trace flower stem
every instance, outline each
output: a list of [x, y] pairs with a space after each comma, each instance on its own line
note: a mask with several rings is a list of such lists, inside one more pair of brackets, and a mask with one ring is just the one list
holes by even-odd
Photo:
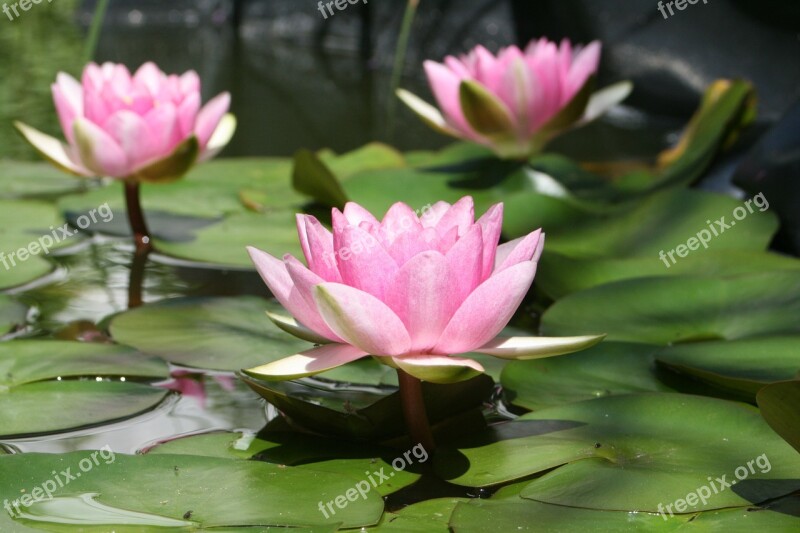
[[145, 269], [150, 249], [148, 248], [137, 248], [134, 252], [130, 268], [128, 291], [128, 309], [132, 309], [143, 305], [143, 289], [145, 273]]
[[141, 208], [139, 190], [140, 188], [139, 183], [131, 180], [125, 180], [125, 194], [128, 217], [131, 229], [133, 234], [137, 252], [142, 252], [151, 249], [150, 238], [143, 212]]
[[397, 368], [400, 395], [406, 426], [413, 443], [420, 443], [425, 450], [432, 454], [435, 450], [435, 444], [424, 403], [422, 392], [422, 381]]

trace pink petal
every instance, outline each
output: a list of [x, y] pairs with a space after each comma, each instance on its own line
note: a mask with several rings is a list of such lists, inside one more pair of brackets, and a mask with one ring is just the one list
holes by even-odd
[[494, 273], [498, 273], [503, 270], [524, 261], [529, 261], [538, 262], [542, 252], [544, 244], [544, 235], [540, 228], [524, 237], [519, 238], [508, 242], [498, 247]]
[[334, 246], [338, 268], [343, 283], [369, 293], [379, 299], [383, 298], [384, 291], [390, 281], [398, 270], [398, 266], [396, 262], [378, 242], [375, 237], [358, 227], [349, 226], [334, 235]]
[[566, 80], [566, 89], [563, 98], [564, 103], [568, 102], [580, 89], [585, 83], [588, 78], [598, 70], [601, 52], [601, 43], [598, 41], [593, 41], [579, 52], [575, 57]]
[[179, 80], [180, 90], [182, 94], [187, 95], [194, 93], [199, 93], [201, 86], [200, 79], [196, 71], [190, 70], [181, 75]]
[[151, 96], [156, 97], [160, 96], [162, 89], [162, 85], [166, 80], [165, 74], [152, 62], [147, 62], [139, 67], [132, 79], [140, 86], [147, 89]]
[[90, 88], [85, 88], [83, 95], [83, 114], [85, 118], [97, 124], [103, 124], [107, 120], [111, 113], [112, 109], [101, 95], [100, 91]]
[[305, 257], [310, 269], [325, 281], [341, 282], [341, 276], [338, 270], [336, 256], [333, 245], [333, 236], [314, 216], [297, 214], [296, 219], [298, 232]]
[[422, 226], [419, 221], [418, 217], [413, 209], [405, 203], [397, 202], [390, 207], [380, 223], [379, 230], [384, 242], [391, 243], [399, 236], [406, 233], [410, 233], [415, 236], [421, 232]]
[[113, 138], [99, 127], [85, 118], [79, 118], [74, 121], [73, 126], [76, 144], [79, 152], [81, 161], [84, 166], [99, 175], [120, 178], [124, 178], [130, 175], [133, 169], [128, 163], [125, 152]]
[[316, 286], [314, 296], [321, 315], [330, 328], [340, 337], [348, 343], [357, 347], [372, 355], [391, 356], [407, 353], [411, 343], [410, 337], [400, 318], [385, 304], [370, 294], [348, 286], [336, 283], [325, 283]]
[[148, 126], [154, 143], [158, 148], [159, 153], [165, 156], [172, 152], [175, 147], [185, 138], [180, 136], [180, 128], [178, 124], [178, 115], [177, 111], [172, 103], [167, 102], [153, 108], [145, 115], [144, 119]]
[[492, 205], [486, 212], [476, 223], [482, 228], [483, 242], [482, 273], [481, 282], [490, 276], [494, 268], [495, 256], [499, 241], [502, 229], [503, 213], [503, 203]]
[[427, 206], [423, 210], [420, 220], [421, 224], [426, 228], [435, 227], [441, 219], [444, 214], [450, 209], [451, 204], [443, 201], [439, 201], [434, 204]]
[[532, 262], [523, 262], [492, 276], [479, 286], [464, 302], [456, 312], [433, 349], [432, 353], [445, 354], [466, 353], [483, 345], [495, 337], [507, 324], [521, 303], [532, 283], [537, 265]]
[[430, 251], [419, 254], [406, 263], [397, 273], [387, 286], [384, 300], [403, 322], [411, 337], [411, 352], [424, 353], [435, 344], [460, 302], [454, 293], [456, 289], [453, 271], [444, 256], [437, 252]]
[[209, 140], [216, 129], [222, 118], [227, 112], [230, 106], [230, 94], [225, 91], [207, 103], [200, 111], [197, 117], [195, 132], [198, 138], [201, 148], [205, 148]]
[[190, 94], [178, 105], [177, 112], [179, 131], [180, 138], [186, 138], [193, 133], [196, 125], [196, 121], [201, 102], [199, 92]]
[[457, 241], [446, 254], [447, 262], [453, 274], [455, 284], [452, 296], [457, 302], [457, 306], [461, 304], [467, 297], [483, 280], [482, 275], [483, 254], [484, 246], [482, 229], [477, 225], [473, 225], [466, 235]]
[[274, 296], [289, 313], [300, 323], [317, 334], [329, 339], [334, 342], [340, 342], [339, 337], [333, 334], [321, 319], [315, 305], [311, 306], [296, 287], [283, 262], [267, 253], [249, 246], [247, 250], [262, 279], [267, 285]]
[[455, 128], [469, 139], [476, 140], [481, 138], [468, 123], [461, 109], [460, 100], [460, 88], [461, 78], [455, 74], [444, 65], [431, 61], [425, 61], [424, 66], [431, 89], [443, 114], [450, 125]]
[[532, 123], [535, 122], [535, 109], [534, 102], [539, 95], [539, 87], [535, 81], [533, 75], [520, 52], [519, 57], [514, 58], [504, 72], [498, 87], [498, 96], [506, 105], [517, 127], [518, 134], [527, 135]]
[[314, 295], [314, 287], [326, 281], [310, 270], [297, 259], [287, 253], [283, 259], [287, 271], [292, 280], [295, 289], [305, 301], [311, 311], [306, 317], [307, 326], [314, 331], [318, 331], [322, 332], [324, 337], [332, 339], [336, 342], [343, 342], [327, 325], [318, 311]]
[[76, 117], [83, 116], [83, 90], [81, 85], [71, 76], [60, 71], [57, 76], [56, 83], [51, 86], [52, 94], [62, 130], [67, 140], [72, 143], [74, 139], [73, 135], [72, 124]]
[[295, 379], [312, 375], [329, 370], [364, 357], [370, 354], [352, 346], [343, 344], [331, 344], [316, 348], [257, 367], [245, 370], [245, 374], [264, 379], [278, 379], [282, 380]]
[[472, 197], [466, 196], [460, 199], [447, 210], [437, 224], [436, 228], [440, 235], [444, 235], [453, 227], [458, 227], [458, 236], [463, 236], [474, 223], [474, 203]]
[[369, 211], [354, 202], [347, 202], [344, 208], [344, 212], [343, 213], [349, 224], [355, 226], [360, 226], [362, 222], [367, 222], [374, 226], [378, 226], [379, 222]]
[[134, 171], [144, 166], [159, 154], [159, 146], [155, 144], [155, 140], [150, 129], [142, 117], [130, 111], [122, 110], [112, 115], [102, 128], [112, 136], [126, 154], [128, 164]]

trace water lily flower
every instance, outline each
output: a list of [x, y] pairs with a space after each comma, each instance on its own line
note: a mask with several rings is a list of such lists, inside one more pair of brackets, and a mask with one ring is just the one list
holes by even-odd
[[420, 217], [407, 204], [395, 203], [380, 221], [358, 204], [348, 203], [342, 212], [333, 208], [333, 233], [311, 215], [297, 215], [297, 226], [307, 265], [289, 254], [281, 260], [253, 247], [247, 249], [264, 282], [293, 318], [269, 315], [279, 327], [320, 346], [244, 372], [258, 378], [277, 380], [308, 377], [369, 355], [420, 380], [443, 383], [467, 379], [485, 371], [480, 363], [461, 354], [478, 352], [506, 359], [540, 358], [577, 351], [599, 342], [603, 336], [553, 338], [537, 337], [498, 337], [521, 303], [531, 286], [545, 239], [540, 229], [526, 236], [498, 246], [503, 216], [503, 204], [494, 205], [476, 222], [472, 197], [465, 197], [452, 205], [441, 201], [427, 208]]
[[545, 38], [530, 43], [524, 51], [515, 46], [504, 48], [496, 56], [480, 45], [461, 58], [449, 56], [441, 63], [426, 60], [424, 67], [439, 110], [406, 90], [398, 90], [398, 96], [430, 126], [441, 133], [487, 146], [502, 158], [524, 159], [538, 152], [552, 139], [570, 129], [593, 120], [626, 97], [632, 89], [630, 82], [622, 82], [592, 94], [602, 46], [597, 40], [584, 47], [573, 47], [569, 40], [563, 40], [559, 46]]
[[230, 105], [230, 95], [223, 92], [201, 108], [200, 80], [196, 72], [189, 71], [182, 75], [166, 75], [153, 62], [143, 64], [133, 76], [123, 64], [105, 63], [101, 66], [91, 63], [86, 66], [80, 82], [64, 72], [58, 74], [51, 89], [66, 144], [21, 122], [14, 123], [22, 135], [37, 151], [57, 167], [79, 176], [96, 176], [118, 178], [140, 182], [162, 182], [180, 178], [195, 162], [210, 158], [222, 149], [232, 137], [236, 123], [233, 115], [227, 113]]

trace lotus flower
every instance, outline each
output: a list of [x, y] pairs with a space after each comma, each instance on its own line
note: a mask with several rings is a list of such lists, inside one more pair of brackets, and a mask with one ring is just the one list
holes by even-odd
[[572, 46], [566, 38], [559, 46], [543, 38], [529, 44], [524, 52], [515, 46], [503, 49], [495, 56], [479, 45], [464, 57], [447, 56], [442, 64], [432, 61], [424, 62], [429, 84], [441, 111], [405, 90], [398, 90], [398, 96], [429, 125], [440, 132], [487, 146], [502, 158], [524, 159], [541, 150], [548, 141], [571, 128], [594, 119], [627, 96], [632, 88], [629, 82], [623, 82], [592, 94], [592, 88], [600, 57], [601, 45], [596, 40], [584, 48]]
[[67, 145], [23, 123], [14, 124], [26, 139], [44, 156], [59, 168], [80, 176], [104, 176], [135, 181], [167, 181], [179, 178], [197, 161], [211, 158], [228, 143], [235, 129], [235, 118], [227, 113], [230, 103], [230, 94], [223, 93], [214, 98], [201, 109], [200, 80], [196, 72], [189, 71], [182, 75], [166, 75], [154, 63], [144, 63], [132, 77], [125, 65], [106, 63], [101, 66], [91, 63], [84, 69], [81, 83], [66, 73], [60, 72], [52, 89], [55, 105]]
[[315, 217], [298, 215], [297, 228], [308, 267], [289, 254], [281, 260], [252, 247], [247, 249], [262, 279], [293, 318], [269, 315], [279, 327], [321, 346], [244, 372], [251, 376], [268, 379], [292, 379], [312, 375], [370, 355], [419, 379], [435, 382], [451, 382], [470, 378], [485, 370], [477, 361], [458, 355], [473, 351], [510, 359], [538, 358], [572, 352], [598, 343], [602, 337], [592, 336], [561, 338], [525, 337], [497, 338], [522, 301], [532, 283], [545, 238], [540, 229], [518, 239], [498, 246], [504, 205], [493, 205], [476, 223], [472, 198], [466, 197], [451, 205], [440, 201], [418, 216], [406, 203], [393, 204], [381, 222], [357, 203], [347, 203], [343, 212], [333, 209], [333, 233], [325, 229]]

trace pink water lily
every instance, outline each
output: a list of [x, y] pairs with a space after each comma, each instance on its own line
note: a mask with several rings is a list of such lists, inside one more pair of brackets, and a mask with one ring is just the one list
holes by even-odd
[[343, 211], [333, 210], [333, 233], [311, 215], [297, 215], [297, 226], [307, 266], [289, 254], [281, 260], [252, 247], [247, 249], [262, 279], [293, 318], [269, 315], [280, 328], [321, 346], [244, 372], [264, 379], [292, 379], [312, 375], [370, 355], [421, 380], [445, 382], [464, 380], [485, 370], [477, 361], [460, 355], [472, 351], [510, 359], [538, 358], [572, 352], [600, 342], [601, 336], [558, 338], [530, 337], [497, 337], [520, 305], [532, 283], [545, 240], [541, 230], [499, 246], [504, 205], [494, 205], [475, 222], [473, 200], [467, 196], [452, 205], [441, 201], [426, 208], [420, 217], [404, 203], [394, 204], [380, 221], [358, 204], [348, 202]]
[[131, 181], [167, 181], [179, 178], [196, 162], [212, 157], [228, 143], [235, 129], [235, 118], [229, 114], [230, 94], [222, 93], [201, 108], [200, 80], [196, 72], [189, 71], [182, 75], [166, 75], [153, 62], [143, 64], [133, 76], [123, 64], [106, 63], [101, 66], [91, 63], [84, 68], [81, 83], [64, 72], [58, 73], [52, 92], [60, 123], [67, 143], [62, 142], [20, 122], [14, 124], [24, 137], [46, 158], [60, 168], [80, 176], [101, 176], [125, 179]]
[[427, 60], [424, 65], [430, 86], [438, 104], [439, 110], [405, 90], [398, 91], [398, 96], [429, 125], [440, 132], [487, 146], [503, 158], [525, 158], [537, 152], [553, 138], [573, 127], [598, 117], [629, 94], [632, 86], [626, 81], [592, 94], [593, 80], [598, 68], [601, 46], [597, 40], [584, 47], [573, 47], [569, 40], [563, 40], [559, 46], [543, 38], [529, 44], [524, 51], [515, 46], [504, 48], [496, 56], [480, 45], [461, 58], [449, 56], [441, 63]]

